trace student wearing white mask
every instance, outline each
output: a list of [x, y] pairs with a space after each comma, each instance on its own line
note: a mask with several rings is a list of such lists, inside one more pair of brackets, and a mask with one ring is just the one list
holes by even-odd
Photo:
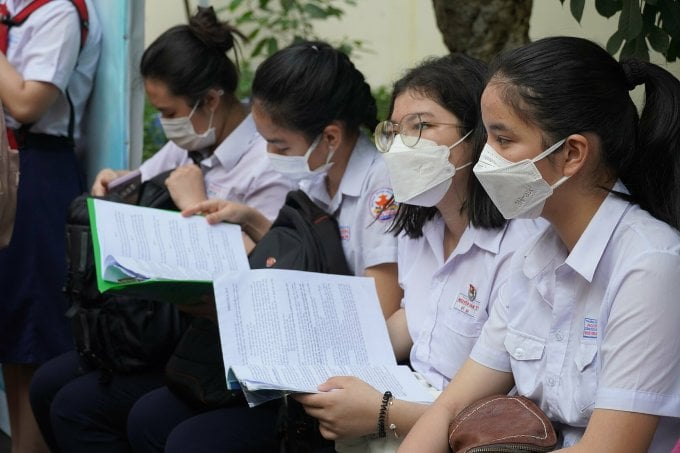
[[[276, 215], [292, 185], [272, 168], [266, 156], [266, 142], [257, 132], [247, 106], [240, 103], [234, 94], [238, 80], [237, 68], [225, 53], [233, 47], [236, 31], [227, 24], [219, 22], [213, 10], [200, 9], [187, 25], [178, 25], [166, 31], [147, 48], [142, 57], [141, 70], [149, 100], [161, 113], [161, 121], [170, 141], [140, 168], [145, 179], [174, 168], [166, 183], [175, 204], [181, 208], [211, 196], [233, 200], [254, 206], [269, 219]], [[102, 370], [91, 368], [72, 351], [45, 363], [38, 371], [31, 384], [31, 405], [51, 451], [76, 452], [129, 451], [125, 425], [129, 409], [138, 397], [164, 384], [163, 367], [132, 374], [113, 373], [107, 386], [101, 383], [107, 377]], [[96, 195], [106, 194], [108, 181], [126, 172], [103, 170], [98, 176], [92, 191]], [[193, 164], [187, 151], [202, 152], [200, 165]]]
[[[173, 27], [162, 34], [145, 50], [141, 62], [140, 69], [149, 102], [160, 112], [160, 121], [168, 143], [139, 167], [144, 181], [166, 171], [175, 169], [165, 182], [177, 207], [183, 209], [209, 198], [225, 199], [251, 206], [273, 220], [282, 204], [286, 193], [294, 186], [273, 169], [265, 154], [265, 142], [257, 132], [249, 107], [239, 101], [235, 94], [238, 83], [237, 68], [225, 53], [232, 49], [240, 33], [229, 25], [219, 23], [211, 9], [203, 9], [191, 19], [190, 24]], [[108, 189], [108, 183], [128, 171], [104, 169], [97, 175], [91, 191], [95, 195], [104, 195]]]
[[[363, 76], [345, 54], [323, 42], [302, 42], [283, 49], [266, 59], [256, 70], [252, 88], [252, 115], [258, 131], [266, 139], [269, 158], [275, 169], [298, 183], [314, 202], [335, 217], [338, 222], [344, 251], [350, 268], [355, 275], [374, 277], [384, 316], [389, 317], [398, 309], [401, 293], [397, 280], [397, 240], [386, 231], [396, 212], [389, 180], [383, 160], [361, 127], [374, 128], [378, 122], [376, 103]], [[280, 400], [253, 408], [237, 405], [206, 412], [190, 407], [165, 387], [146, 394], [133, 407], [128, 420], [128, 434], [134, 451], [154, 452], [219, 451], [278, 451], [280, 438], [277, 429]], [[237, 203], [210, 200], [183, 212], [187, 215], [203, 212], [209, 222], [228, 221], [241, 224], [255, 242], [269, 229], [271, 222], [255, 209]]]
[[[306, 42], [283, 49], [265, 60], [256, 71], [252, 89], [252, 115], [257, 129], [266, 140], [269, 160], [276, 170], [299, 185], [313, 201], [337, 219], [349, 268], [356, 274], [375, 277], [383, 312], [387, 318], [398, 308], [401, 294], [397, 284], [396, 239], [385, 232], [396, 212], [391, 186], [384, 163], [368, 137], [361, 131], [361, 127], [374, 128], [377, 123], [375, 101], [363, 76], [343, 53], [322, 42]], [[272, 223], [255, 208], [229, 201], [209, 200], [184, 211], [184, 215], [205, 214], [209, 222], [227, 221], [240, 224], [256, 243], [269, 228]]]
[[[515, 252], [509, 266], [509, 279], [500, 287], [494, 307], [467, 362], [402, 444], [403, 451], [449, 451], [448, 436], [451, 421], [469, 403], [516, 387], [517, 393], [534, 401], [552, 421], [560, 435], [557, 448], [566, 452], [670, 452], [680, 431], [680, 363], [678, 327], [680, 320], [680, 231], [680, 185], [677, 178], [680, 165], [680, 83], [672, 74], [653, 64], [632, 59], [618, 62], [597, 44], [581, 38], [559, 37], [543, 39], [497, 57], [492, 65], [491, 76], [481, 98], [482, 115], [489, 139], [473, 171], [506, 218], [543, 216], [551, 226]], [[643, 83], [646, 99], [640, 115], [628, 92]]]
[[[531, 221], [506, 222], [472, 174], [472, 164], [477, 161], [486, 139], [479, 112], [479, 102], [486, 75], [486, 65], [478, 60], [458, 54], [427, 60], [407, 72], [394, 86], [389, 120], [379, 124], [375, 132], [376, 143], [386, 162], [399, 208], [392, 230], [398, 237], [398, 259], [399, 283], [404, 292], [400, 310], [388, 319], [388, 329], [398, 360], [410, 359], [411, 366], [434, 392], [441, 391], [468, 356], [487, 318], [499, 282], [504, 279], [508, 261], [514, 249], [540, 231], [544, 223]], [[406, 434], [427, 406], [394, 399], [354, 377], [333, 377], [320, 387], [321, 393], [294, 397], [303, 403], [309, 414], [319, 419], [321, 433], [325, 438], [341, 440], [335, 444], [338, 451], [363, 451], [368, 441], [358, 437], [375, 434], [378, 426], [384, 426], [379, 439], [370, 441], [370, 448], [390, 449]], [[380, 408], [384, 400], [390, 409], [381, 419]]]

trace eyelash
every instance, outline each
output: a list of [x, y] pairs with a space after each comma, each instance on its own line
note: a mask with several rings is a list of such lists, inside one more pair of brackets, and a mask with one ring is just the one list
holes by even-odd
[[284, 153], [289, 149], [288, 147], [284, 147], [278, 146], [274, 144], [270, 143], [270, 147], [271, 146], [275, 149], [277, 153]]

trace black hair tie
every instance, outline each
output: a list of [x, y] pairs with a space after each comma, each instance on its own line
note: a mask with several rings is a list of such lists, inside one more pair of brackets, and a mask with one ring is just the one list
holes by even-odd
[[640, 85], [645, 83], [646, 68], [644, 62], [634, 59], [629, 59], [621, 62], [621, 66], [625, 77], [626, 86], [629, 91]]

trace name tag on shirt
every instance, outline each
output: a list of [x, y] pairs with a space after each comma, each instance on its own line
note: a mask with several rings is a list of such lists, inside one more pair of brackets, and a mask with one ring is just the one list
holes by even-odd
[[477, 319], [480, 309], [480, 304], [476, 300], [476, 298], [472, 298], [468, 295], [462, 294], [464, 293], [459, 293], [453, 303], [452, 308], [474, 319]]

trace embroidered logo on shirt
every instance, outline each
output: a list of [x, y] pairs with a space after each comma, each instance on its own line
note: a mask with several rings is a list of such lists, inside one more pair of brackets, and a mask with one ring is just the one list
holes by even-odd
[[[480, 304], [477, 302], [475, 302], [476, 294], [476, 289], [473, 298], [468, 295], [464, 295], [464, 294], [460, 292], [453, 303], [452, 308], [465, 314], [477, 320], [480, 308]], [[474, 289], [474, 286], [470, 285], [469, 290], [470, 288]]]
[[471, 302], [472, 302], [476, 299], [477, 291], [473, 284], [469, 284], [468, 293], [468, 297]]
[[397, 212], [398, 204], [394, 199], [392, 190], [388, 188], [382, 188], [375, 191], [371, 196], [369, 209], [373, 217], [382, 222], [391, 221], [395, 216]]
[[339, 226], [340, 238], [344, 241], [349, 241], [350, 239], [350, 227], [348, 226]]
[[584, 318], [583, 338], [597, 338], [598, 334], [598, 320], [591, 318]]
[[240, 198], [235, 192], [233, 188], [224, 187], [214, 182], [206, 181], [206, 193], [209, 198], [216, 198], [230, 200], [235, 200]]

